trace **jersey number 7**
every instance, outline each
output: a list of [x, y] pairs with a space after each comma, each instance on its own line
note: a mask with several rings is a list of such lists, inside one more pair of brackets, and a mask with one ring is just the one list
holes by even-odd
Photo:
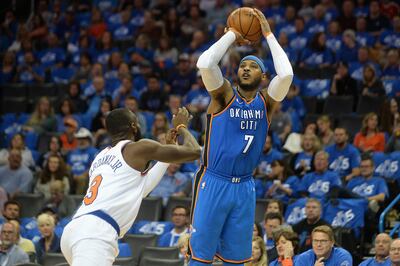
[[248, 150], [254, 138], [254, 136], [252, 135], [245, 135], [244, 139], [248, 142], [247, 143], [242, 153], [244, 154], [247, 153]]
[[97, 197], [100, 184], [101, 184], [102, 180], [103, 179], [101, 175], [97, 175], [92, 181], [90, 185], [89, 190], [83, 200], [85, 205], [89, 205], [92, 204]]

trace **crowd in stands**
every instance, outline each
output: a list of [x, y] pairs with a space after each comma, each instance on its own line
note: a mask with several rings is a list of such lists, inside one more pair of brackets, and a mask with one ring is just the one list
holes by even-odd
[[[270, 199], [267, 209], [255, 223], [252, 265], [286, 265], [286, 259], [297, 265], [310, 265], [310, 257], [331, 254], [348, 260], [349, 266], [370, 254], [370, 249], [375, 250], [375, 260], [381, 262], [389, 257], [394, 265], [400, 265], [400, 242], [385, 234], [378, 234], [378, 217], [382, 210], [400, 191], [400, 115], [398, 107], [400, 92], [400, 8], [396, 1], [270, 0], [155, 0], [151, 1], [105, 0], [84, 1], [36, 0], [30, 17], [21, 17], [17, 11], [10, 9], [0, 14], [0, 85], [1, 95], [0, 206], [4, 206], [0, 241], [0, 263], [4, 253], [13, 254], [9, 263], [31, 261], [41, 262], [46, 252], [60, 252], [59, 241], [63, 228], [78, 206], [72, 195], [84, 195], [88, 186], [89, 168], [97, 152], [111, 144], [105, 126], [105, 116], [114, 108], [124, 107], [136, 114], [140, 125], [139, 138], [144, 137], [163, 142], [173, 114], [183, 105], [194, 115], [189, 130], [203, 143], [207, 107], [210, 99], [195, 65], [200, 54], [223, 35], [227, 17], [231, 11], [240, 6], [256, 7], [266, 15], [273, 31], [294, 66], [295, 77], [286, 98], [275, 110], [259, 165], [254, 171], [257, 200]], [[159, 246], [179, 246], [182, 259], [187, 249], [189, 210], [184, 206], [179, 206], [171, 212], [171, 221], [137, 221], [129, 233], [157, 233]], [[150, 196], [161, 197], [165, 207], [171, 197], [190, 197], [193, 176], [201, 161], [170, 165], [164, 177]], [[266, 86], [275, 73], [267, 42], [262, 41], [251, 46], [233, 46], [220, 62], [224, 75], [236, 86], [238, 64], [244, 55], [257, 54], [268, 67], [268, 78], [261, 86]], [[22, 192], [44, 195], [41, 210], [36, 217], [21, 217], [21, 209], [28, 208], [15, 201]], [[338, 235], [352, 238], [355, 246], [347, 247], [353, 257], [344, 249], [332, 245]], [[389, 215], [388, 222], [400, 219], [396, 207]], [[327, 260], [324, 265], [333, 265], [337, 262]]]

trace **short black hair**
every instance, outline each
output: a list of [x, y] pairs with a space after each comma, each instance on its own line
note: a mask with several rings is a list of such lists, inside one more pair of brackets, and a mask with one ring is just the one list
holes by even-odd
[[264, 221], [266, 222], [268, 220], [278, 219], [280, 222], [281, 225], [283, 222], [283, 216], [279, 213], [266, 213], [264, 217]]
[[184, 209], [187, 217], [188, 215], [189, 217], [190, 212], [189, 208], [185, 206], [181, 205], [175, 205], [177, 206], [173, 207], [171, 214], [177, 209]]
[[17, 205], [17, 207], [18, 205], [20, 212], [22, 207], [20, 203], [14, 200], [9, 200], [5, 202], [3, 206], [3, 207], [5, 210], [7, 206], [10, 205], [16, 205]]
[[131, 118], [135, 115], [134, 114], [126, 108], [118, 108], [113, 110], [107, 115], [105, 123], [106, 124], [106, 128], [109, 134], [112, 136], [123, 133], [127, 133], [131, 126], [131, 123], [135, 121]]

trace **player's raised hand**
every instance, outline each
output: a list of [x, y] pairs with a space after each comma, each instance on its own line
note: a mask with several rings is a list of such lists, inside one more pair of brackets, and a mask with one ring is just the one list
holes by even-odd
[[177, 113], [173, 115], [172, 122], [174, 128], [175, 128], [180, 125], [183, 125], [187, 127], [192, 117], [188, 111], [185, 107], [181, 107], [183, 108], [179, 108]]
[[259, 21], [261, 26], [262, 32], [265, 38], [271, 33], [271, 29], [269, 24], [266, 18], [263, 13], [259, 10], [255, 8], [253, 8], [254, 13], [256, 17], [257, 17]]
[[236, 36], [236, 41], [235, 39], [236, 44], [241, 45], [239, 46], [246, 45], [250, 45], [251, 43], [250, 41], [244, 38], [243, 37], [241, 33], [235, 29], [231, 27], [225, 27], [224, 33], [225, 32], [232, 31]]

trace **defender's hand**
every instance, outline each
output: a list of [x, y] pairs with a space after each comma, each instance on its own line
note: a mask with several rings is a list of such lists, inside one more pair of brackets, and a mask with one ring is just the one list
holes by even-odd
[[180, 108], [179, 108], [177, 113], [173, 115], [172, 122], [174, 128], [178, 127], [177, 126], [182, 124], [183, 125], [187, 127], [192, 117], [189, 113], [187, 109], [184, 107]]

